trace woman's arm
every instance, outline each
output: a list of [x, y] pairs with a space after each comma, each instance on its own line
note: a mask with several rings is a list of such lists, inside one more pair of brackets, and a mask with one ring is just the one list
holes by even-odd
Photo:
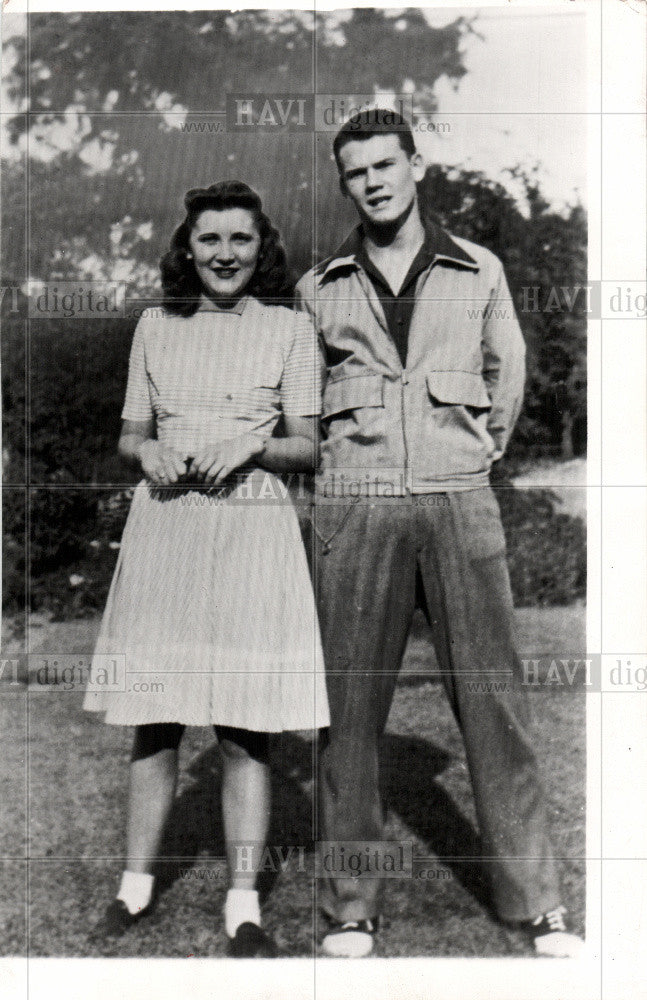
[[195, 457], [189, 469], [190, 476], [207, 483], [220, 483], [237, 469], [252, 462], [274, 472], [314, 471], [318, 457], [318, 417], [294, 417], [284, 416], [285, 436], [281, 438], [263, 437], [251, 433], [221, 442], [206, 449]]
[[163, 447], [154, 437], [154, 420], [138, 421], [124, 420], [118, 446], [119, 454], [133, 466], [141, 468], [145, 476], [157, 485], [167, 485], [177, 482], [178, 478], [186, 472], [185, 462], [180, 454], [168, 448]]
[[265, 440], [265, 446], [256, 459], [263, 467], [276, 472], [314, 471], [317, 465], [319, 441], [319, 417], [306, 417], [284, 416], [285, 436], [280, 438], [270, 437]]
[[118, 445], [118, 454], [134, 467], [141, 466], [139, 450], [144, 441], [154, 439], [154, 421], [141, 421], [123, 420], [121, 433]]

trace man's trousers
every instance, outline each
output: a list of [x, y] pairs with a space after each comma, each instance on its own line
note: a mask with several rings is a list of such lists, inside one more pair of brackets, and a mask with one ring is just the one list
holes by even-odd
[[[326, 666], [331, 726], [321, 748], [318, 786], [319, 840], [330, 842], [382, 841], [384, 820], [378, 784], [378, 744], [386, 723], [416, 603], [416, 588], [421, 586], [443, 684], [463, 737], [482, 842], [485, 871], [490, 880], [493, 904], [502, 920], [529, 920], [559, 904], [559, 889], [547, 827], [547, 813], [530, 726], [530, 711], [513, 637], [513, 608], [498, 504], [490, 487], [450, 493], [329, 503], [318, 499], [313, 510], [314, 544], [314, 578]], [[380, 909], [381, 880], [349, 877], [322, 878], [319, 903], [330, 916], [341, 921], [375, 917]]]

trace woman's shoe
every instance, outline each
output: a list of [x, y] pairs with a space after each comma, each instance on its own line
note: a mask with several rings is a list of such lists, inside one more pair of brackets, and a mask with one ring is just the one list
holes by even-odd
[[279, 957], [279, 950], [271, 937], [256, 924], [248, 921], [239, 925], [234, 938], [229, 939], [227, 953], [229, 957], [238, 958], [274, 958]]
[[93, 931], [91, 936], [95, 939], [120, 937], [133, 926], [152, 912], [153, 908], [153, 901], [135, 914], [131, 914], [123, 900], [115, 898], [108, 906], [104, 915]]

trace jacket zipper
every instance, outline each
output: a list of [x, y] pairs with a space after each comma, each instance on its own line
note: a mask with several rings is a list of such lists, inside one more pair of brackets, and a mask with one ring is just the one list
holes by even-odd
[[[380, 313], [376, 312], [374, 306], [374, 299], [379, 303], [379, 298], [373, 288], [372, 284], [364, 274], [363, 269], [360, 268], [360, 275], [365, 276], [359, 278], [360, 284], [369, 302], [371, 308], [379, 325], [392, 345], [397, 357], [397, 349], [386, 324], [383, 311], [380, 303]], [[408, 481], [408, 453], [406, 435], [405, 412], [404, 388], [408, 383], [406, 368], [402, 367], [400, 376], [401, 388], [401, 416], [404, 458], [404, 475], [405, 481], [404, 488], [406, 493], [410, 492]]]
[[405, 461], [404, 464], [405, 492], [409, 493], [408, 470], [408, 454], [406, 434], [406, 425], [405, 402], [404, 395], [405, 387], [408, 383], [407, 373], [405, 368], [403, 368], [401, 374], [401, 416], [403, 440], [404, 456]]

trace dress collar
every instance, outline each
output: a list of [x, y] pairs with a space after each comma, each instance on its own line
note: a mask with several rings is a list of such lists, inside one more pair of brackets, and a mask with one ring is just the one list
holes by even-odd
[[201, 296], [197, 311], [202, 312], [224, 314], [235, 314], [240, 316], [243, 312], [247, 303], [249, 296], [243, 296], [232, 305], [220, 305], [214, 300], [204, 296]]

